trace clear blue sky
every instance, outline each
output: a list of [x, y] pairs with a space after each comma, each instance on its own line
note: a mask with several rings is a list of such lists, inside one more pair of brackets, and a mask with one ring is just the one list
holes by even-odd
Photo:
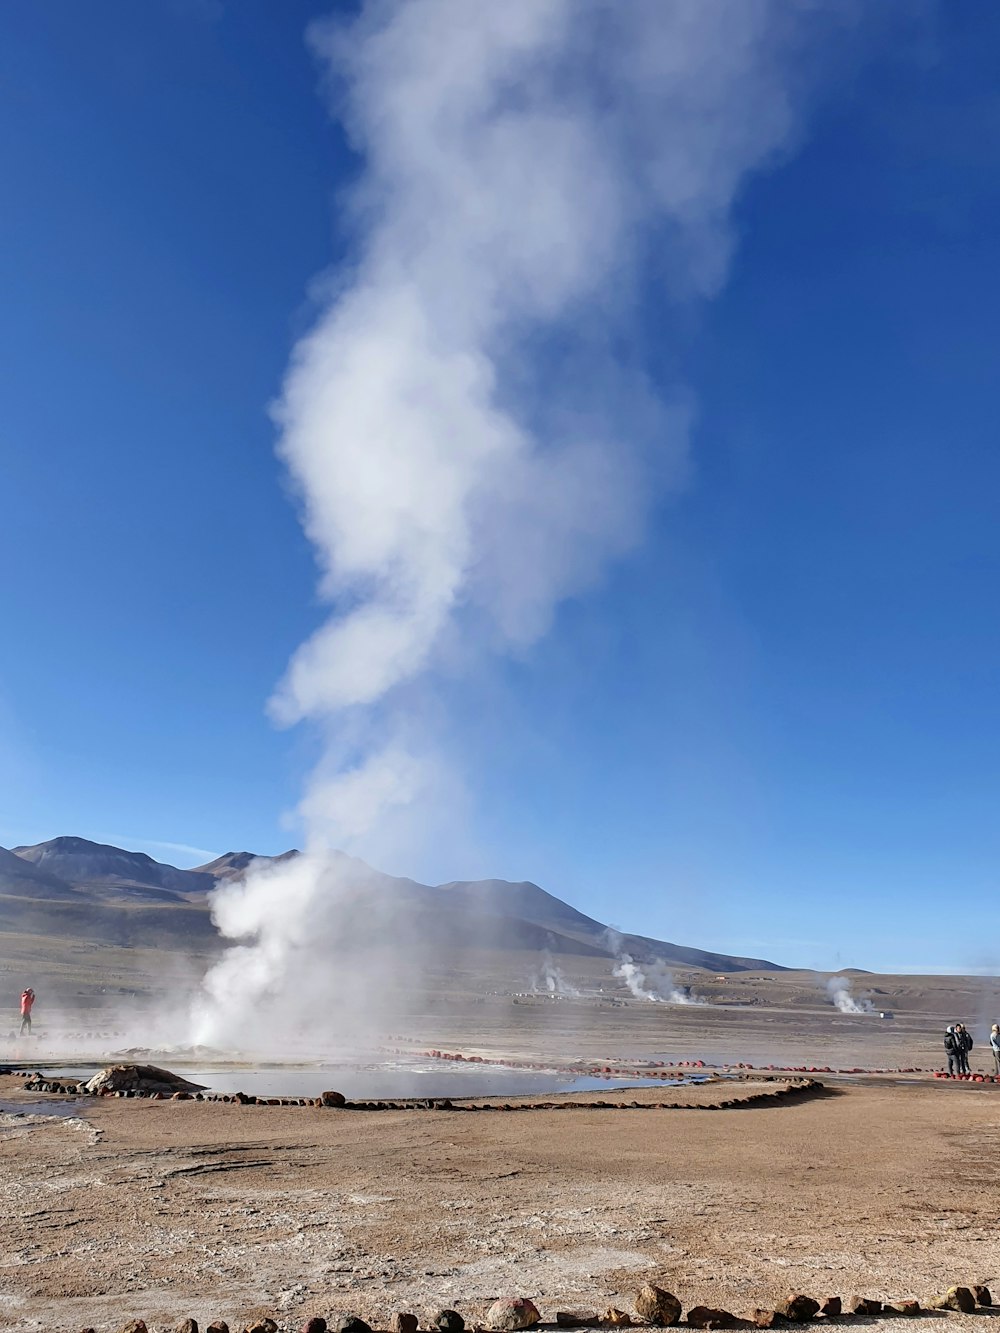
[[[1000, 306], [1000, 8], [961, 0], [929, 13], [905, 47], [873, 48], [829, 82], [789, 160], [750, 181], [737, 206], [739, 246], [725, 291], [693, 320], [679, 369], [697, 412], [688, 486], [659, 509], [647, 541], [594, 592], [562, 607], [552, 633], [522, 661], [498, 665], [489, 682], [454, 687], [453, 718], [474, 749], [475, 836], [388, 870], [434, 881], [485, 875], [532, 879], [606, 921], [666, 938], [819, 967], [995, 969], [1000, 820], [998, 317]], [[309, 727], [276, 731], [263, 710], [293, 651], [321, 621], [313, 557], [289, 497], [268, 415], [295, 340], [309, 323], [308, 285], [345, 253], [337, 196], [358, 166], [322, 102], [303, 30], [329, 7], [300, 0], [104, 0], [99, 4], [7, 5], [0, 20], [0, 330], [2, 513], [0, 540], [0, 844], [73, 833], [144, 849], [181, 865], [236, 847], [274, 853], [298, 839], [286, 822], [317, 748]], [[646, 323], [649, 365], [657, 367], [656, 302]]]

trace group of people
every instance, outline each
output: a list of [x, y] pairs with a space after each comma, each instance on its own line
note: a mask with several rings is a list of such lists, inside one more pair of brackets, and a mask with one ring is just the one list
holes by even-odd
[[[970, 1073], [969, 1054], [973, 1047], [973, 1037], [963, 1023], [957, 1023], [948, 1027], [944, 1039], [944, 1045], [947, 1058], [949, 1075], [961, 1075]], [[994, 1023], [991, 1028], [990, 1037], [990, 1046], [993, 1058], [995, 1075], [1000, 1076], [1000, 1024]]]

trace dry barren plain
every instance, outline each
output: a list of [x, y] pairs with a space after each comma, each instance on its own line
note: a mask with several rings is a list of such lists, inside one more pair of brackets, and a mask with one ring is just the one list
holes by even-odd
[[[47, 1116], [17, 1074], [0, 1078], [0, 1100], [32, 1114], [0, 1116], [0, 1327], [12, 1330], [118, 1330], [129, 1318], [144, 1318], [151, 1332], [193, 1315], [203, 1327], [221, 1317], [236, 1331], [264, 1313], [291, 1330], [312, 1314], [356, 1313], [385, 1329], [395, 1311], [413, 1310], [425, 1327], [440, 1307], [456, 1308], [474, 1325], [496, 1295], [529, 1295], [549, 1322], [558, 1310], [630, 1309], [637, 1286], [651, 1280], [675, 1292], [687, 1308], [700, 1302], [745, 1314], [799, 1289], [818, 1296], [926, 1299], [959, 1281], [1000, 1286], [999, 1085], [942, 1083], [919, 1073], [824, 1076], [820, 1095], [710, 1111], [704, 1103], [745, 1098], [759, 1090], [758, 1076], [700, 1088], [588, 1094], [575, 1100], [637, 1101], [636, 1108], [470, 1112], [417, 1109], [371, 1112], [188, 1102], [84, 1100], [67, 1116]], [[552, 1002], [454, 990], [395, 1021], [395, 1046], [567, 1064], [675, 1059], [874, 1068], [941, 1066], [940, 1028], [955, 1017], [982, 1024], [993, 1006], [992, 982], [950, 978], [857, 978], [894, 1017], [840, 1014], [823, 1001], [807, 973], [707, 984], [704, 1006], [610, 1004], [604, 996]], [[71, 1063], [73, 1038], [52, 1031], [32, 1050]], [[927, 1321], [969, 1325], [990, 1316], [928, 1313]], [[23, 1043], [0, 1045], [0, 1062], [19, 1056]], [[665, 1111], [641, 1105], [667, 1099], [691, 1104]], [[972, 1067], [986, 1068], [979, 1043]]]

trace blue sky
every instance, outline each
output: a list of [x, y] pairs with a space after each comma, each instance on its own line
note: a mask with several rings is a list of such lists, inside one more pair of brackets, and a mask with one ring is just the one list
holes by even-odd
[[[695, 410], [688, 482], [658, 508], [648, 536], [595, 590], [560, 606], [552, 632], [524, 656], [450, 688], [451, 728], [465, 738], [474, 830], [385, 869], [436, 881], [484, 874], [530, 879], [624, 929], [816, 967], [997, 969], [990, 933], [998, 856], [1000, 468], [996, 423], [1000, 98], [990, 57], [1000, 37], [996, 7], [964, 0], [924, 12], [904, 33], [871, 33], [848, 60], [836, 60], [786, 160], [749, 180], [734, 211], [739, 244], [725, 289], [662, 347], [655, 292], [643, 304], [644, 359], [654, 375], [683, 383]], [[315, 564], [279, 461], [267, 405], [277, 396], [292, 344], [309, 325], [311, 283], [348, 254], [340, 202], [359, 165], [325, 107], [303, 31], [326, 4], [178, 0], [86, 6], [59, 1], [5, 10], [0, 48], [0, 172], [5, 185], [0, 231], [3, 518], [0, 533], [0, 844], [74, 833], [147, 849], [180, 865], [238, 846], [271, 853], [299, 840], [292, 811], [319, 744], [309, 725], [277, 730], [264, 709], [294, 650], [321, 622]]]

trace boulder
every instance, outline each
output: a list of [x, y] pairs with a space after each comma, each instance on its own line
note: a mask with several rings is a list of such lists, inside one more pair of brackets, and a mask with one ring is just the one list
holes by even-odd
[[195, 1084], [169, 1071], [150, 1065], [126, 1064], [116, 1064], [104, 1068], [82, 1085], [90, 1095], [106, 1095], [119, 1092], [140, 1092], [149, 1093], [162, 1092], [170, 1094], [178, 1092], [193, 1093], [204, 1090], [204, 1085]]
[[346, 1314], [332, 1320], [329, 1326], [333, 1333], [372, 1333], [370, 1325], [358, 1316], [353, 1314]]
[[531, 1328], [540, 1321], [540, 1314], [533, 1302], [529, 1299], [521, 1297], [514, 1298], [501, 1298], [493, 1302], [486, 1314], [486, 1327], [491, 1330], [502, 1330], [512, 1333], [516, 1330]]
[[394, 1316], [392, 1324], [392, 1333], [416, 1333], [419, 1326], [419, 1322], [417, 1316], [412, 1313], [406, 1312], [400, 1312]]
[[735, 1327], [737, 1319], [731, 1312], [716, 1308], [704, 1306], [696, 1306], [689, 1310], [686, 1316], [687, 1325], [701, 1329], [723, 1329]]
[[988, 1287], [982, 1284], [976, 1284], [971, 1289], [975, 1298], [977, 1305], [984, 1307], [993, 1307], [992, 1295]]
[[809, 1296], [799, 1293], [793, 1293], [777, 1307], [777, 1313], [795, 1322], [807, 1322], [816, 1315], [820, 1307], [819, 1302]]
[[457, 1311], [450, 1309], [443, 1309], [437, 1313], [432, 1324], [442, 1333], [463, 1333], [465, 1326], [465, 1320]]
[[976, 1308], [975, 1297], [969, 1288], [962, 1286], [952, 1286], [944, 1295], [937, 1298], [930, 1303], [930, 1309], [952, 1310], [964, 1313], [973, 1313]]
[[176, 1325], [175, 1333], [199, 1333], [199, 1328], [196, 1320], [192, 1318], [185, 1318]]
[[670, 1292], [651, 1284], [645, 1284], [637, 1294], [635, 1301], [635, 1313], [645, 1321], [658, 1326], [670, 1326], [679, 1323], [682, 1310], [680, 1301]]
[[828, 1317], [836, 1317], [842, 1315], [842, 1302], [840, 1296], [830, 1296], [821, 1306], [820, 1313]]
[[314, 1316], [307, 1320], [305, 1324], [302, 1326], [301, 1333], [327, 1333], [327, 1322], [322, 1316]]
[[343, 1107], [346, 1103], [346, 1098], [342, 1093], [331, 1090], [321, 1092], [320, 1099], [321, 1105], [325, 1107]]
[[228, 1324], [223, 1320], [212, 1321], [205, 1333], [230, 1333]]
[[882, 1302], [878, 1300], [874, 1299], [855, 1296], [852, 1301], [851, 1308], [853, 1314], [861, 1316], [873, 1317], [882, 1313]]

